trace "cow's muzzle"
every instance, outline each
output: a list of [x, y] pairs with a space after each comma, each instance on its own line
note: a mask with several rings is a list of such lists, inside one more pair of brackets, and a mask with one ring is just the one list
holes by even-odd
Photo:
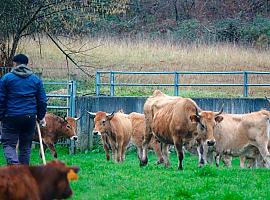
[[76, 141], [78, 138], [78, 136], [73, 136], [69, 139]]
[[215, 140], [207, 140], [206, 142], [208, 146], [214, 146], [215, 144]]
[[95, 131], [94, 129], [93, 134], [96, 135], [100, 135], [102, 134], [98, 131]]

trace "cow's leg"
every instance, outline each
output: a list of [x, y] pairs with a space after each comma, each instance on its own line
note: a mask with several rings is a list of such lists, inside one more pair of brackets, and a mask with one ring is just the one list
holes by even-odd
[[162, 152], [164, 161], [164, 165], [166, 168], [170, 167], [169, 156], [169, 146], [170, 148], [169, 144], [161, 143], [162, 147]]
[[106, 156], [106, 160], [109, 161], [110, 160], [109, 147], [107, 143], [103, 141], [103, 146]]
[[109, 140], [106, 135], [102, 134], [101, 137], [101, 139], [105, 153], [106, 157], [106, 160], [109, 161], [110, 160], [110, 156], [109, 152], [110, 148], [109, 144]]
[[178, 168], [179, 170], [183, 170], [183, 158], [184, 160], [183, 145], [182, 140], [178, 141], [180, 140], [174, 140], [174, 145], [176, 149], [178, 158]]
[[240, 155], [240, 168], [245, 168], [245, 163], [246, 157], [242, 155], [241, 157]]
[[123, 160], [123, 153], [122, 155], [123, 151], [123, 144], [118, 144], [117, 151], [117, 162], [122, 162]]
[[56, 160], [57, 156], [57, 152], [56, 151], [53, 143], [49, 143], [48, 145], [47, 143], [49, 150], [50, 148], [50, 151], [52, 155]]
[[147, 165], [148, 161], [148, 150], [149, 144], [151, 140], [152, 136], [152, 134], [150, 131], [149, 133], [145, 135], [143, 143], [143, 147], [142, 158], [140, 162], [140, 166], [144, 166]]
[[142, 151], [142, 146], [137, 146], [137, 154], [139, 161], [141, 161]]
[[198, 166], [201, 167], [206, 163], [206, 160], [204, 158], [206, 157], [208, 150], [208, 148], [204, 148], [203, 144], [200, 144], [197, 148], [197, 150], [199, 158], [199, 162]]
[[218, 153], [216, 153], [215, 158], [216, 167], [219, 167], [220, 163], [220, 154]]
[[115, 144], [111, 144], [112, 153], [112, 157], [113, 161], [117, 162], [117, 158], [116, 160], [117, 154], [117, 150]]
[[258, 142], [257, 148], [258, 148], [261, 155], [265, 163], [265, 166], [268, 168], [270, 168], [270, 155], [267, 147], [268, 145], [268, 140], [269, 139], [265, 140], [260, 143]]
[[232, 166], [231, 161], [232, 163], [232, 157], [227, 155], [223, 155], [222, 160], [225, 165], [225, 166], [230, 167]]
[[128, 143], [125, 143], [122, 148], [122, 161], [126, 160], [125, 159], [125, 155], [128, 145]]
[[161, 150], [160, 145], [160, 144], [155, 138], [152, 145], [154, 151], [155, 151], [156, 156], [157, 154], [158, 160], [156, 163], [156, 164], [160, 164], [164, 162], [164, 161]]

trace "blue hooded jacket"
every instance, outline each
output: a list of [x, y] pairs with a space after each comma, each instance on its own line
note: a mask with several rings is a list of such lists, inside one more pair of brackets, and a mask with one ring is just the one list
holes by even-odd
[[4, 117], [9, 117], [25, 115], [36, 115], [39, 120], [43, 119], [46, 113], [47, 107], [47, 98], [43, 86], [42, 81], [35, 75], [33, 73], [26, 65], [22, 64], [14, 68], [13, 68], [11, 72], [4, 75], [0, 81], [0, 121]]

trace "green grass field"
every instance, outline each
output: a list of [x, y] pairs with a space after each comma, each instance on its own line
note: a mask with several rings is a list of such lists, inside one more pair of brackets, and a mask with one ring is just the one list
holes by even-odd
[[[197, 157], [186, 154], [183, 171], [177, 171], [177, 161], [175, 153], [170, 153], [171, 168], [166, 169], [161, 165], [159, 166], [155, 165], [156, 158], [154, 154], [150, 153], [150, 160], [148, 166], [140, 169], [136, 154], [133, 152], [128, 152], [125, 163], [119, 164], [105, 161], [105, 155], [103, 151], [99, 152], [79, 153], [75, 155], [67, 155], [68, 150], [64, 148], [58, 149], [59, 159], [65, 162], [69, 165], [78, 165], [82, 169], [79, 173], [79, 180], [71, 183], [74, 194], [72, 199], [78, 199], [82, 200], [93, 199], [226, 199], [230, 200], [239, 199], [270, 199], [269, 193], [270, 187], [270, 178], [269, 180], [270, 171], [265, 169], [239, 169], [239, 160], [234, 160], [233, 168], [217, 168], [213, 166], [208, 166], [201, 168], [197, 168]], [[38, 150], [34, 149], [32, 154], [31, 163], [36, 164], [41, 163], [38, 157]], [[5, 165], [2, 149], [0, 151], [0, 166]], [[51, 159], [49, 152], [46, 153], [47, 159]]]

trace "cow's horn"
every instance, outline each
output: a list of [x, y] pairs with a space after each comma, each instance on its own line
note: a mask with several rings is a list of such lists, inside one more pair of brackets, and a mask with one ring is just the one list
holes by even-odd
[[114, 115], [115, 112], [114, 111], [110, 114], [106, 113], [106, 116], [110, 116]]
[[86, 110], [86, 111], [91, 117], [95, 117], [96, 115], [96, 113], [91, 112]]
[[78, 118], [74, 118], [75, 122], [76, 121], [80, 120], [82, 116]]
[[222, 114], [224, 105], [223, 103], [222, 106], [220, 110], [215, 116], [217, 116], [221, 114]]
[[270, 101], [267, 97], [266, 95], [265, 98], [270, 104]]
[[201, 117], [198, 111], [197, 107], [195, 107], [196, 112], [196, 116]]

